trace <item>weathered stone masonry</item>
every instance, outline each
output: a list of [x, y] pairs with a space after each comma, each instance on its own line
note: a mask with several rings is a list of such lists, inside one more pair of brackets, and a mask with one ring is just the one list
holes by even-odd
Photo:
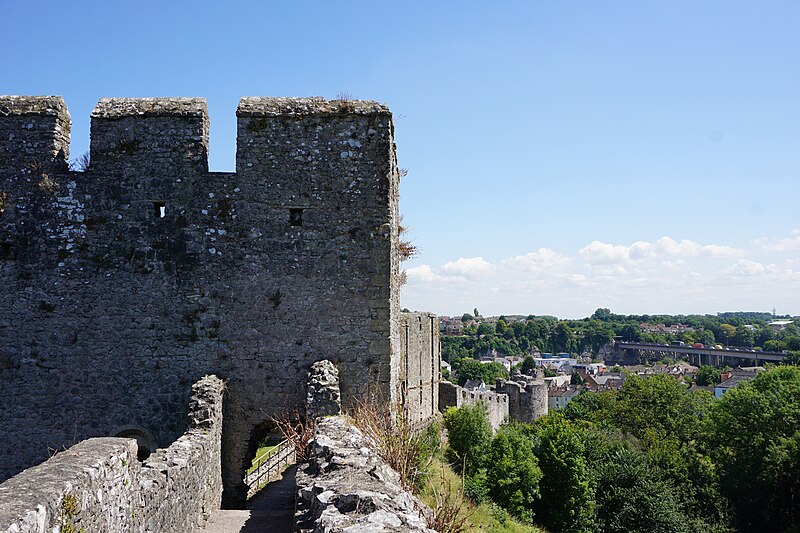
[[438, 414], [438, 388], [441, 375], [441, 361], [438, 319], [435, 315], [428, 313], [401, 313], [400, 328], [401, 358], [400, 365], [401, 399], [407, 419], [413, 424], [418, 424]]
[[[320, 361], [312, 366], [309, 376], [308, 412], [316, 414], [316, 429], [308, 462], [300, 467], [296, 472], [297, 492], [295, 515], [295, 530], [303, 532], [403, 532], [434, 533], [426, 525], [426, 519], [432, 516], [432, 511], [413, 495], [402, 488], [400, 477], [378, 454], [369, 438], [353, 425], [348, 417], [340, 415], [340, 407], [335, 400], [338, 396], [338, 373], [330, 361]], [[412, 323], [416, 317], [407, 317]]]
[[[60, 97], [0, 97], [0, 364], [0, 481], [47, 458], [48, 448], [59, 449], [89, 437], [136, 433], [164, 447], [187, 429], [181, 414], [193, 382], [212, 372], [228, 382], [222, 450], [225, 497], [232, 504], [243, 494], [241, 474], [248, 456], [268, 427], [269, 417], [303, 410], [307, 369], [315, 360], [332, 359], [340, 370], [343, 403], [376, 394], [395, 402], [402, 395], [397, 242], [398, 177], [390, 111], [376, 102], [343, 102], [318, 99], [243, 98], [239, 104], [236, 173], [208, 172], [208, 117], [204, 99], [102, 99], [92, 114], [91, 164], [87, 172], [67, 172], [70, 117]], [[416, 404], [427, 411], [432, 400], [423, 399]]]
[[[138, 462], [136, 440], [120, 438], [94, 438], [86, 440], [56, 455], [44, 463], [29, 469], [0, 485], [0, 531], [11, 533], [46, 533], [71, 524], [75, 531], [98, 532], [199, 532], [205, 522], [220, 506], [222, 488], [220, 468], [223, 382], [214, 376], [206, 376], [193, 386], [189, 415], [190, 429], [168, 448], [156, 451], [143, 463]], [[73, 513], [64, 513], [64, 498], [73, 499]]]

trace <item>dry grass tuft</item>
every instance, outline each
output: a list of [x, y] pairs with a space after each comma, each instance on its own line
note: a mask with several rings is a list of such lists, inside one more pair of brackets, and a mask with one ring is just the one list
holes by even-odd
[[339, 91], [336, 96], [334, 100], [338, 102], [340, 111], [347, 112], [351, 112], [355, 110], [355, 103], [351, 94], [347, 91]]
[[54, 194], [58, 187], [58, 184], [47, 174], [42, 174], [41, 179], [38, 184], [38, 187], [44, 192], [50, 194]]
[[403, 488], [413, 491], [421, 486], [428, 474], [434, 451], [438, 448], [438, 424], [435, 428], [430, 427], [425, 431], [417, 431], [396, 407], [388, 412], [378, 406], [378, 402], [361, 402], [348, 414], [352, 421], [373, 443], [376, 451], [400, 476]]
[[275, 424], [284, 439], [288, 440], [294, 445], [296, 454], [297, 462], [303, 462], [307, 461], [310, 455], [311, 445], [316, 429], [316, 420], [310, 419], [305, 415], [299, 416], [291, 417], [271, 417], [272, 422]]
[[444, 467], [440, 467], [438, 482], [430, 483], [428, 490], [429, 494], [430, 508], [422, 511], [429, 528], [441, 533], [462, 533], [468, 531], [470, 514], [467, 510], [467, 506], [464, 491], [463, 476], [460, 481], [460, 486], [454, 490], [451, 481], [445, 476]]
[[73, 171], [80, 172], [84, 172], [88, 170], [90, 162], [89, 152], [84, 152], [83, 154], [69, 163], [69, 169]]

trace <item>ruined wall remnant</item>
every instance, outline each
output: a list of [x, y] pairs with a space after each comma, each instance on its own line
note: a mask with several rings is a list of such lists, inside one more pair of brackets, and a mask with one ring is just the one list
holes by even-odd
[[395, 403], [402, 395], [398, 289], [398, 178], [391, 113], [375, 101], [336, 102], [315, 98], [243, 98], [238, 107], [236, 173], [208, 172], [208, 117], [204, 99], [102, 99], [92, 113], [91, 164], [86, 172], [66, 171], [70, 118], [60, 97], [0, 97], [0, 195], [5, 198], [0, 216], [0, 419], [5, 438], [0, 441], [0, 481], [47, 458], [48, 448], [58, 449], [89, 437], [115, 435], [134, 429], [151, 436], [157, 446], [167, 446], [187, 429], [181, 413], [192, 383], [210, 372], [223, 377], [228, 385], [223, 442], [223, 473], [227, 501], [232, 504], [245, 494], [241, 472], [271, 416], [290, 416], [304, 407], [306, 374], [312, 363], [328, 357], [340, 368], [342, 403], [377, 395]]
[[447, 381], [440, 381], [438, 389], [439, 407], [443, 413], [449, 407], [471, 406], [481, 403], [486, 407], [487, 415], [490, 425], [495, 431], [510, 418], [509, 399], [506, 394], [488, 390], [484, 391], [469, 390]]
[[202, 526], [220, 506], [222, 483], [220, 468], [223, 382], [214, 376], [206, 376], [193, 386], [189, 413], [190, 429], [168, 448], [156, 451], [143, 463], [138, 462], [136, 440], [120, 438], [94, 438], [86, 440], [0, 484], [0, 531], [23, 533], [43, 533], [71, 527], [73, 531], [146, 532], [192, 532], [202, 530]]
[[341, 397], [339, 385], [339, 372], [330, 360], [322, 360], [313, 364], [310, 368], [307, 389], [307, 403], [306, 414], [310, 419], [341, 414]]
[[401, 347], [400, 372], [401, 392], [405, 415], [412, 424], [419, 423], [436, 415], [439, 411], [438, 400], [438, 384], [441, 378], [441, 361], [438, 319], [435, 315], [428, 313], [400, 313], [400, 343]]
[[446, 381], [440, 381], [438, 388], [439, 408], [443, 412], [449, 407], [460, 407], [466, 405], [474, 405], [480, 402], [486, 406], [490, 424], [495, 430], [508, 419], [530, 424], [536, 419], [547, 414], [548, 410], [548, 402], [547, 385], [540, 376], [532, 377], [525, 377], [519, 376], [519, 381], [508, 381], [498, 378], [494, 391], [486, 391], [468, 390]]
[[[353, 532], [434, 532], [426, 526], [425, 516], [432, 516], [432, 511], [413, 495], [402, 488], [400, 477], [374, 450], [374, 444], [344, 416], [331, 416], [319, 415], [308, 461], [298, 469], [296, 475], [297, 493], [295, 531]], [[327, 404], [330, 397], [335, 397], [336, 369], [328, 360], [315, 363], [309, 376], [309, 412], [316, 411], [314, 406]], [[323, 380], [326, 386], [316, 386]]]
[[296, 476], [298, 490], [297, 501], [297, 531], [354, 532], [364, 531], [429, 532], [424, 518], [426, 506], [410, 493], [401, 488], [399, 475], [373, 451], [363, 434], [342, 416], [322, 418], [318, 424], [309, 462], [298, 469]]

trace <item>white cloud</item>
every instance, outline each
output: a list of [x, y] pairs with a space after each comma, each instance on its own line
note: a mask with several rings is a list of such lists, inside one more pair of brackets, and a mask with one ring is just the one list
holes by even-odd
[[444, 277], [434, 273], [432, 269], [429, 265], [424, 264], [418, 266], [409, 268], [405, 270], [407, 277], [409, 281], [434, 282], [443, 281]]
[[587, 261], [593, 264], [614, 263], [630, 261], [630, 248], [623, 245], [614, 245], [597, 241], [593, 241], [588, 245], [580, 250], [578, 254]]
[[578, 255], [592, 265], [629, 263], [651, 258], [666, 257], [696, 257], [700, 256], [721, 257], [740, 257], [748, 254], [745, 250], [717, 244], [709, 244], [703, 245], [691, 240], [685, 239], [679, 241], [667, 236], [663, 236], [654, 243], [643, 241], [637, 241], [629, 246], [592, 241], [590, 244], [578, 251]]
[[550, 249], [542, 247], [536, 251], [521, 255], [508, 258], [502, 261], [503, 266], [511, 270], [518, 270], [531, 273], [554, 272], [562, 271], [570, 267], [572, 263], [571, 259]]
[[404, 306], [448, 314], [459, 314], [476, 306], [486, 314], [551, 314], [570, 317], [589, 316], [597, 307], [606, 307], [621, 313], [669, 313], [715, 312], [736, 309], [767, 310], [774, 306], [789, 312], [798, 312], [796, 294], [800, 293], [800, 263], [795, 254], [776, 252], [755, 257], [758, 247], [770, 246], [774, 249], [790, 250], [794, 239], [800, 240], [800, 229], [790, 238], [751, 242], [750, 250], [717, 243], [705, 244], [689, 239], [677, 240], [667, 236], [651, 241], [636, 241], [629, 245], [594, 241], [570, 254], [543, 247], [528, 253], [490, 262], [482, 257], [461, 258], [446, 262], [439, 267], [422, 265], [408, 269], [408, 284], [404, 290]]
[[790, 236], [778, 239], [767, 237], [755, 240], [755, 242], [762, 250], [770, 252], [784, 252], [800, 250], [800, 229], [795, 229], [791, 231]]
[[492, 265], [487, 261], [481, 257], [475, 257], [471, 258], [460, 258], [456, 260], [445, 263], [442, 267], [442, 271], [451, 275], [459, 275], [472, 278], [488, 275], [492, 270]]
[[755, 261], [744, 259], [746, 260], [740, 260], [732, 266], [724, 270], [723, 273], [738, 276], [753, 276], [762, 274], [767, 271], [767, 267], [760, 263]]

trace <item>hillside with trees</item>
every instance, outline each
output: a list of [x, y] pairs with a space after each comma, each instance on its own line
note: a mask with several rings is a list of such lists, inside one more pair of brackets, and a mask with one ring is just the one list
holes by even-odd
[[621, 389], [598, 393], [584, 392], [563, 411], [553, 412], [530, 425], [516, 423], [503, 426], [493, 437], [481, 405], [448, 410], [444, 420], [449, 433], [448, 460], [463, 471], [467, 496], [476, 502], [491, 501], [518, 518], [553, 532], [704, 532], [797, 531], [800, 517], [800, 367], [780, 366], [766, 371], [715, 400], [707, 391], [691, 391], [669, 376], [630, 377]]
[[490, 354], [509, 355], [525, 355], [535, 353], [565, 353], [594, 357], [616, 337], [626, 341], [666, 344], [677, 341], [693, 344], [736, 346], [768, 351], [782, 351], [797, 352], [794, 356], [800, 358], [800, 318], [779, 331], [767, 324], [776, 318], [770, 313], [741, 312], [712, 315], [617, 315], [601, 307], [590, 317], [578, 320], [562, 320], [547, 316], [508, 317], [502, 316], [491, 320], [465, 313], [461, 318], [464, 326], [459, 336], [442, 336], [442, 356], [448, 362], [464, 358], [476, 359]]

